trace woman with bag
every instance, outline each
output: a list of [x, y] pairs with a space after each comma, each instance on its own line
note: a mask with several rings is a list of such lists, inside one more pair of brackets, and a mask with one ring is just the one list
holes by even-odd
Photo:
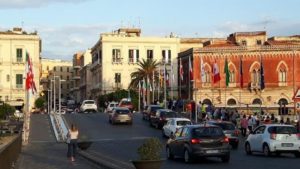
[[70, 159], [71, 161], [75, 161], [76, 152], [77, 144], [78, 134], [79, 134], [78, 130], [74, 124], [71, 125], [71, 129], [69, 129], [69, 131], [67, 135], [68, 151], [67, 155]]

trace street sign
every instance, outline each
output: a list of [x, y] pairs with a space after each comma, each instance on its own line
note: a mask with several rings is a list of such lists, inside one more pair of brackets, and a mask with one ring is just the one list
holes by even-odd
[[294, 95], [293, 100], [300, 100], [300, 88], [298, 88]]
[[300, 102], [296, 102], [296, 109], [299, 110], [300, 110]]

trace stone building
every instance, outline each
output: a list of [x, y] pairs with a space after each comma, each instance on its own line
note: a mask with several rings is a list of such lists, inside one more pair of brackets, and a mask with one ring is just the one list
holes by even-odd
[[[178, 54], [184, 69], [184, 79], [178, 82], [180, 87], [179, 91], [181, 98], [191, 99], [203, 102], [207, 104], [212, 104], [217, 107], [237, 108], [242, 109], [248, 112], [276, 112], [280, 114], [288, 113], [292, 114], [294, 109], [294, 104], [293, 97], [294, 93], [300, 85], [300, 76], [298, 76], [300, 72], [300, 36], [274, 37], [268, 38], [265, 31], [257, 32], [237, 32], [229, 35], [227, 39], [211, 40], [204, 42], [202, 48], [192, 48]], [[215, 63], [219, 70], [221, 80], [215, 83], [213, 82], [214, 68]], [[226, 86], [225, 63], [227, 59], [230, 76], [228, 86]], [[191, 60], [194, 80], [190, 81], [188, 76], [189, 70], [189, 59]], [[264, 73], [264, 84], [261, 77]]]

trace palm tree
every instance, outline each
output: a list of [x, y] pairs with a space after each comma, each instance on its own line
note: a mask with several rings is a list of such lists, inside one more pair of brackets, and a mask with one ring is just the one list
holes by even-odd
[[[129, 85], [129, 88], [132, 89], [137, 89], [140, 81], [145, 80], [147, 80], [148, 77], [151, 82], [153, 79], [153, 74], [157, 67], [158, 67], [159, 63], [155, 60], [149, 59], [145, 60], [143, 59], [142, 61], [138, 63], [138, 67], [139, 66], [136, 71], [131, 73], [131, 81]], [[146, 90], [147, 96], [147, 103], [149, 106], [150, 102], [150, 92], [148, 86]], [[154, 74], [154, 79], [156, 80], [158, 79], [158, 75]]]

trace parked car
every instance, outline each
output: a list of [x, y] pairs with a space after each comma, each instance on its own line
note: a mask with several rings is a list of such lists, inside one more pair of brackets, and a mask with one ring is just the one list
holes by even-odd
[[131, 124], [133, 123], [133, 119], [131, 111], [127, 108], [121, 107], [116, 107], [111, 111], [113, 112], [109, 114], [109, 121], [111, 124], [120, 123], [126, 123]]
[[165, 137], [169, 137], [175, 133], [178, 129], [186, 125], [191, 125], [192, 123], [189, 119], [185, 118], [170, 118], [167, 123], [167, 124], [163, 126], [162, 133], [163, 136]]
[[16, 118], [23, 118], [24, 116], [24, 114], [19, 110], [15, 110], [14, 115]]
[[108, 113], [112, 112], [112, 110], [113, 108], [118, 106], [119, 103], [117, 102], [110, 102], [107, 107], [106, 109], [106, 113]]
[[81, 105], [80, 107], [80, 111], [84, 113], [93, 112], [97, 112], [97, 106], [94, 100], [84, 100]]
[[151, 114], [150, 117], [150, 126], [153, 126], [157, 128], [161, 128], [166, 124], [169, 119], [169, 118], [173, 118], [178, 117], [177, 111], [176, 113], [175, 111], [168, 109], [158, 109], [154, 115]]
[[132, 113], [133, 111], [133, 105], [130, 99], [125, 98], [121, 100], [118, 106], [120, 107], [124, 107], [128, 108]]
[[229, 162], [230, 158], [230, 151], [229, 140], [225, 135], [220, 127], [212, 125], [206, 124], [199, 125], [188, 125], [178, 129], [176, 133], [169, 139], [166, 145], [166, 153], [168, 159], [172, 159], [176, 156], [183, 157], [186, 163], [192, 162], [194, 160], [198, 157], [216, 157], [221, 158], [222, 162]]
[[237, 149], [239, 144], [239, 131], [232, 122], [226, 121], [208, 121], [207, 123], [209, 124], [218, 126], [222, 128], [224, 133], [229, 140], [229, 144], [231, 145], [233, 149]]
[[159, 105], [149, 105], [148, 107], [147, 105], [147, 109], [143, 112], [143, 120], [150, 120], [150, 115], [152, 114], [153, 116], [156, 112], [156, 110], [161, 109], [162, 109], [164, 108]]
[[267, 125], [262, 125], [258, 127], [252, 132], [250, 134], [247, 139], [245, 143], [245, 150], [248, 155], [252, 154], [252, 152], [262, 152], [265, 156], [269, 156], [273, 153], [277, 154], [275, 155], [280, 155], [280, 153], [293, 153], [296, 157], [300, 157], [300, 135], [297, 131], [295, 127], [291, 125], [269, 124], [265, 124]]

